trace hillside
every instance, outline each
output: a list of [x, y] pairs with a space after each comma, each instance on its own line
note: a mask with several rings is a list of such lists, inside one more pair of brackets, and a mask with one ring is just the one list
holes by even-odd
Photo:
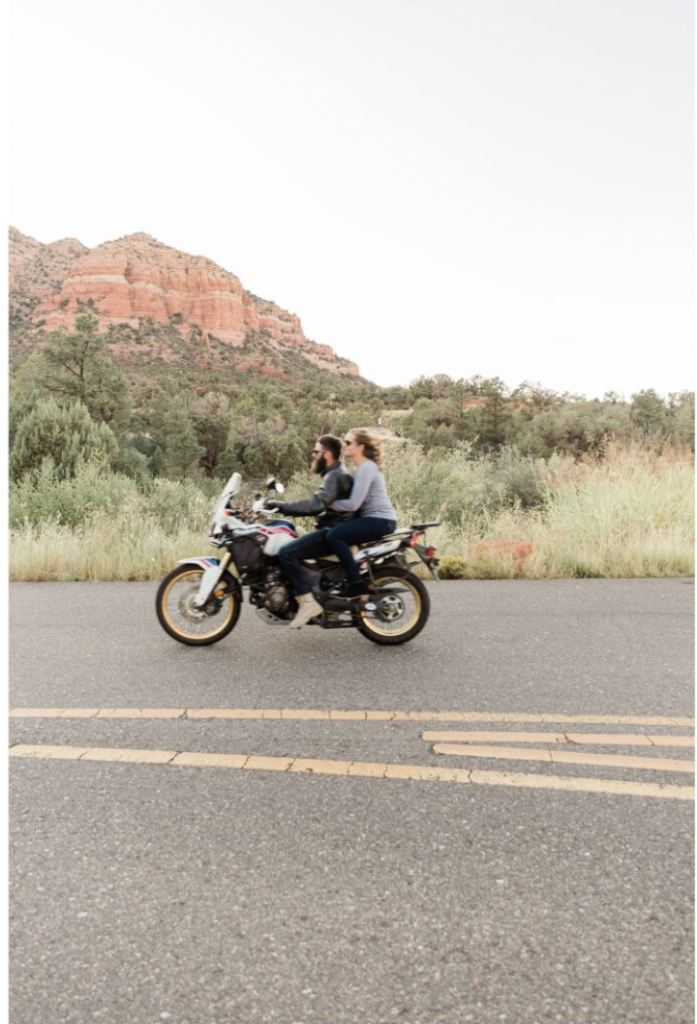
[[47, 333], [58, 328], [71, 330], [76, 312], [91, 310], [98, 315], [113, 358], [126, 370], [180, 367], [216, 371], [233, 370], [271, 378], [301, 380], [310, 373], [321, 371], [349, 380], [361, 381], [357, 365], [336, 355], [330, 347], [307, 339], [298, 316], [246, 291], [237, 277], [203, 256], [192, 256], [165, 245], [145, 233], [136, 233], [89, 249], [72, 238], [45, 245], [10, 228], [10, 354], [21, 359], [41, 345]]

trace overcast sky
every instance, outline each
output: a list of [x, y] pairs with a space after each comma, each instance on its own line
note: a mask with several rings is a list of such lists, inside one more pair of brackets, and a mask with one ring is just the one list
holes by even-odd
[[140, 230], [189, 253], [207, 256], [238, 276], [246, 288], [300, 315], [307, 336], [358, 362], [364, 375], [381, 384], [405, 383], [422, 373], [498, 376], [513, 386], [525, 380], [593, 396], [653, 387], [663, 393], [694, 388], [694, 85], [694, 33], [692, 0], [161, 0], [12, 0], [10, 222], [44, 243], [71, 236], [90, 246]]

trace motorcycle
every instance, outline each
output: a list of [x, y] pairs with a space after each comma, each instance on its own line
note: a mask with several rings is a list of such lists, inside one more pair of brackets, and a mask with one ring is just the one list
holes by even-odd
[[[241, 489], [241, 474], [234, 472], [223, 489], [209, 523], [210, 544], [222, 550], [222, 557], [194, 557], [181, 560], [159, 585], [155, 606], [160, 624], [171, 637], [184, 644], [198, 646], [214, 644], [228, 635], [237, 624], [243, 603], [243, 588], [248, 588], [248, 598], [260, 618], [269, 625], [287, 625], [297, 612], [297, 602], [280, 568], [277, 556], [281, 548], [306, 532], [289, 520], [265, 509], [262, 495], [257, 493], [251, 507], [235, 509], [235, 499]], [[371, 641], [383, 645], [400, 645], [414, 638], [425, 626], [430, 610], [429, 594], [422, 581], [409, 570], [415, 565], [424, 564], [436, 580], [439, 561], [434, 547], [424, 544], [425, 531], [442, 523], [417, 523], [378, 540], [353, 549], [359, 570], [369, 587], [368, 600], [357, 600], [346, 597], [347, 582], [343, 568], [334, 554], [305, 562], [314, 596], [324, 609], [310, 624], [326, 629], [355, 628]], [[280, 495], [286, 489], [271, 477], [266, 485]]]

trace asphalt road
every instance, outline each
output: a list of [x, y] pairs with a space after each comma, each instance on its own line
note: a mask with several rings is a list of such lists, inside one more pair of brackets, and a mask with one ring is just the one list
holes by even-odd
[[[435, 754], [425, 731], [569, 731], [595, 734], [599, 741], [558, 747], [584, 755], [693, 759], [690, 748], [626, 746], [632, 736], [671, 745], [692, 732], [693, 581], [604, 581], [468, 582], [431, 585], [432, 618], [421, 636], [401, 649], [378, 648], [353, 631], [287, 630], [265, 626], [247, 605], [231, 637], [211, 649], [184, 648], [167, 637], [156, 622], [151, 584], [16, 584], [11, 587], [11, 692], [13, 749], [36, 744], [41, 756], [11, 759], [11, 1024], [225, 1024], [354, 1022], [640, 1024], [692, 1022], [692, 802], [665, 796], [692, 776], [639, 763], [580, 764]], [[62, 759], [45, 751], [58, 748], [155, 750], [313, 759], [317, 774], [273, 770], [159, 764]], [[349, 775], [335, 763], [474, 769], [466, 782]], [[281, 717], [291, 711], [383, 711], [384, 718]], [[196, 717], [195, 710], [256, 709], [258, 717]], [[56, 709], [49, 717], [24, 717], [26, 709]], [[531, 750], [541, 743], [517, 739], [505, 746]], [[599, 792], [564, 788], [592, 779]], [[145, 709], [139, 719], [122, 717], [123, 709]], [[172, 709], [173, 718], [153, 718], [155, 709]]]

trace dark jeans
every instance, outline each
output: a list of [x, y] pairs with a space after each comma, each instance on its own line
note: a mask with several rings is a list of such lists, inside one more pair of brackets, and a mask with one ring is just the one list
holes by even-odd
[[324, 528], [309, 533], [285, 545], [279, 550], [278, 559], [284, 574], [296, 596], [301, 596], [311, 592], [308, 574], [300, 562], [304, 559], [312, 559], [327, 555], [332, 552], [326, 539], [330, 529]]
[[327, 531], [327, 542], [331, 551], [337, 555], [345, 571], [349, 583], [359, 583], [361, 579], [359, 571], [349, 546], [365, 543], [372, 540], [376, 541], [394, 531], [397, 522], [375, 517], [360, 517], [353, 520], [341, 523]]

